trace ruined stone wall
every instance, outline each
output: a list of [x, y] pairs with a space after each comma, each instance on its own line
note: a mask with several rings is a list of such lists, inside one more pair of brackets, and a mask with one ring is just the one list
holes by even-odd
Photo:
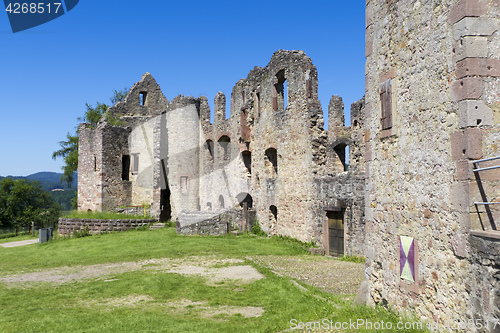
[[79, 130], [79, 154], [78, 177], [78, 210], [87, 211], [87, 210], [96, 211], [100, 211], [102, 206], [102, 132], [93, 129], [87, 124], [81, 124]]
[[[498, 98], [495, 74], [489, 60], [475, 59], [497, 57], [497, 47], [498, 7], [496, 2], [480, 1], [391, 1], [379, 2], [371, 0], [366, 5], [366, 132], [365, 165], [367, 193], [365, 206], [367, 274], [370, 283], [372, 301], [378, 303], [387, 302], [399, 310], [410, 308], [427, 320], [452, 320], [463, 321], [471, 318], [477, 309], [471, 301], [470, 288], [472, 267], [469, 239], [471, 212], [476, 197], [470, 161], [495, 153], [494, 138], [498, 137], [492, 111]], [[402, 254], [401, 241], [405, 236], [414, 240], [410, 255], [415, 259], [414, 280], [401, 277], [400, 265], [410, 253]], [[489, 193], [496, 193], [496, 189], [492, 186]], [[486, 104], [493, 104], [492, 108], [487, 109]]]
[[[151, 212], [155, 217], [160, 215], [163, 189], [170, 189], [171, 218], [176, 219], [182, 211], [220, 211], [242, 207], [243, 203], [256, 209], [256, 218], [267, 233], [285, 235], [305, 241], [313, 240], [322, 245], [324, 239], [325, 207], [335, 202], [343, 202], [348, 224], [346, 253], [360, 253], [363, 239], [360, 234], [364, 222], [361, 199], [362, 193], [363, 151], [363, 101], [354, 104], [351, 111], [355, 124], [345, 127], [342, 99], [333, 97], [330, 107], [330, 135], [326, 130], [317, 92], [318, 86], [317, 69], [303, 51], [290, 51], [278, 50], [265, 68], [255, 67], [246, 78], [238, 81], [233, 88], [230, 101], [230, 116], [226, 120], [226, 96], [219, 92], [214, 101], [214, 123], [210, 124], [210, 110], [206, 97], [197, 98], [178, 96], [170, 104], [151, 75], [147, 74], [133, 86], [125, 100], [110, 108], [111, 117], [119, 118], [120, 124], [112, 127], [104, 120], [96, 134], [101, 140], [103, 202], [100, 209], [112, 210], [124, 205], [152, 204]], [[123, 155], [130, 157], [130, 173], [122, 174]], [[345, 146], [350, 148], [351, 162], [346, 161]], [[318, 188], [336, 189], [334, 193], [318, 192]], [[83, 193], [92, 193], [83, 182]], [[353, 171], [345, 171], [347, 163]]]
[[201, 125], [195, 99], [189, 96], [185, 97], [181, 95], [173, 99], [166, 114], [166, 125], [167, 137], [162, 137], [162, 145], [167, 145], [166, 166], [168, 170], [168, 180], [171, 192], [171, 200], [174, 210], [173, 219], [181, 210], [199, 210], [199, 169], [200, 135]]
[[486, 232], [480, 231], [478, 232], [472, 232], [470, 237], [471, 253], [471, 262], [470, 273], [472, 277], [469, 286], [471, 293], [471, 301], [473, 308], [473, 319], [480, 322], [491, 332], [496, 332], [500, 331], [498, 321], [500, 314], [500, 234], [493, 232]]
[[91, 219], [78, 219], [60, 218], [58, 224], [58, 235], [72, 235], [74, 231], [81, 231], [87, 228], [91, 234], [97, 234], [105, 232], [109, 232], [124, 231], [139, 228], [157, 222], [157, 219], [147, 219], [113, 220]]

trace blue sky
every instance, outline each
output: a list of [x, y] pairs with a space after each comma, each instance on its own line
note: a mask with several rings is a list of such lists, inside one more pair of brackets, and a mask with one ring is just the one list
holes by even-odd
[[351, 103], [364, 96], [364, 1], [278, 1], [182, 1], [148, 0], [144, 1], [82, 0], [73, 10], [55, 20], [29, 30], [12, 34], [6, 13], [0, 14], [0, 38], [2, 42], [0, 93], [0, 175], [26, 175], [41, 171], [61, 172], [62, 160], [52, 160], [51, 153], [59, 148], [58, 142], [64, 139], [67, 132], [73, 132], [85, 110], [85, 103], [108, 102], [113, 89], [130, 88], [147, 71], [153, 75], [170, 101], [177, 95], [207, 96], [213, 112], [213, 97], [221, 90], [229, 98], [233, 85], [255, 66], [265, 66], [277, 49], [304, 50], [318, 69], [320, 100], [325, 113], [332, 94], [342, 96], [348, 114]]

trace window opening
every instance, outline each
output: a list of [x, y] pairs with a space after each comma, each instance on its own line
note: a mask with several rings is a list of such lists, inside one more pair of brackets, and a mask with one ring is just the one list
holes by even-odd
[[243, 151], [242, 154], [243, 161], [245, 166], [247, 170], [247, 173], [251, 175], [251, 152], [249, 151]]
[[392, 91], [391, 78], [380, 85], [381, 113], [381, 122], [382, 130], [389, 129], [392, 127]]
[[287, 91], [287, 85], [285, 75], [285, 70], [280, 70], [276, 75], [276, 82], [273, 87], [272, 95], [273, 99], [273, 110], [277, 111], [280, 110], [284, 110], [287, 106], [287, 98], [288, 100]]
[[138, 174], [139, 166], [139, 153], [135, 153], [133, 154], [132, 155], [132, 172], [131, 170], [132, 175], [136, 175]]
[[147, 101], [147, 92], [140, 92], [139, 97], [139, 101], [141, 106], [145, 106]]
[[206, 149], [208, 150], [210, 158], [212, 161], [214, 158], [214, 144], [212, 140], [207, 140], [205, 144]]
[[277, 207], [273, 205], [272, 204], [269, 208], [269, 221], [271, 226], [276, 225], [277, 221], [277, 217], [278, 213]]
[[347, 171], [348, 169], [348, 162], [349, 148], [350, 147], [345, 144], [340, 144], [336, 146], [335, 145], [334, 150], [335, 152], [339, 158], [341, 163], [342, 163], [343, 171]]
[[223, 159], [228, 160], [230, 159], [230, 148], [229, 143], [230, 145], [230, 139], [229, 137], [224, 135], [224, 136], [221, 137], [218, 142], [221, 147], [223, 150]]
[[122, 158], [122, 180], [127, 181], [129, 181], [130, 163], [130, 155], [123, 155]]
[[278, 165], [277, 154], [277, 150], [273, 148], [270, 148], [265, 151], [266, 160], [265, 163], [267, 168], [270, 170], [272, 175], [276, 176], [278, 173]]

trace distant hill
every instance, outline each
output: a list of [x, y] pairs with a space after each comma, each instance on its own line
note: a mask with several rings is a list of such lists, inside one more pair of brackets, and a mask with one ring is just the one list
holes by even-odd
[[60, 178], [62, 175], [62, 173], [50, 172], [39, 172], [26, 176], [5, 176], [7, 177], [0, 176], [0, 180], [4, 178], [20, 179], [24, 179], [35, 180], [40, 182], [42, 187], [45, 191], [51, 191], [55, 189], [70, 189], [77, 190], [77, 175], [75, 172], [73, 181], [68, 188], [68, 186], [66, 182], [61, 183]]
[[[21, 179], [26, 179], [30, 180], [39, 181], [43, 190], [49, 192], [56, 202], [57, 202], [62, 206], [64, 210], [71, 210], [71, 199], [75, 196], [75, 192], [77, 189], [77, 173], [75, 173], [73, 177], [74, 179], [69, 188], [66, 182], [61, 183], [60, 178], [62, 175], [62, 173], [50, 172], [40, 172], [25, 176], [5, 176], [7, 177], [0, 176], [0, 180], [4, 178]], [[61, 191], [52, 191], [54, 190], [63, 190]]]

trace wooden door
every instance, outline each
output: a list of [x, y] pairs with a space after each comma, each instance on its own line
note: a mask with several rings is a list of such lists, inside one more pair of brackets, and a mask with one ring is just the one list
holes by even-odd
[[329, 254], [336, 256], [344, 256], [344, 228], [343, 211], [327, 211], [328, 221], [329, 243]]

